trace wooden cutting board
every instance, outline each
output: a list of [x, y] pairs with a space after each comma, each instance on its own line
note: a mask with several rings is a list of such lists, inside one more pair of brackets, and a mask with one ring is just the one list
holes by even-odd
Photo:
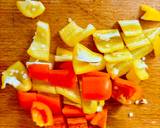
[[[106, 29], [117, 26], [116, 21], [124, 19], [137, 19], [142, 13], [139, 8], [140, 4], [144, 3], [160, 9], [160, 0], [43, 0], [46, 10], [44, 14], [39, 17], [35, 19], [30, 19], [25, 17], [20, 13], [16, 7], [16, 0], [0, 0], [0, 73], [13, 63], [18, 60], [25, 62], [28, 58], [26, 51], [30, 44], [36, 28], [36, 22], [39, 20], [45, 21], [49, 23], [51, 28], [52, 36], [52, 51], [54, 54], [57, 44], [64, 45], [60, 39], [57, 33], [67, 22], [67, 18], [71, 18], [77, 22], [80, 25], [84, 27], [89, 23], [91, 23], [96, 26], [97, 29]], [[117, 103], [113, 102], [109, 105], [108, 124], [108, 128], [160, 128], [160, 58], [154, 58], [152, 55], [148, 56], [146, 61], [149, 65], [150, 78], [140, 84], [144, 91], [145, 98], [150, 102], [146, 105], [142, 105], [138, 106], [134, 105], [128, 106], [123, 106]], [[30, 115], [22, 110], [18, 105], [16, 96], [16, 92], [12, 87], [8, 87], [4, 90], [0, 90], [0, 128], [35, 128], [35, 126], [31, 119]], [[160, 26], [160, 24], [153, 22], [141, 21], [143, 28], [148, 28], [153, 27]], [[92, 47], [94, 42], [85, 41], [87, 42], [84, 42], [87, 46]], [[128, 118], [128, 113], [133, 112], [135, 116], [132, 118]]]

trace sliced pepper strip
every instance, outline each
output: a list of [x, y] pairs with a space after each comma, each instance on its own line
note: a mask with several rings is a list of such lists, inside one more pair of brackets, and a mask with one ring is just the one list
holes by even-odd
[[108, 30], [97, 30], [93, 35], [94, 41], [98, 50], [102, 53], [108, 53], [123, 49], [124, 48], [124, 44], [122, 40], [119, 32], [118, 29], [110, 29]]
[[7, 84], [11, 85], [18, 90], [23, 91], [29, 91], [32, 87], [31, 81], [28, 75], [27, 71], [24, 66], [20, 61], [18, 61], [16, 62], [10, 66], [7, 70], [2, 73], [2, 84], [1, 89], [3, 89], [6, 87], [6, 83]]
[[45, 104], [41, 102], [33, 102], [31, 110], [32, 118], [34, 122], [35, 122], [37, 126], [43, 127], [45, 126], [49, 126], [53, 125], [53, 117], [51, 109]]
[[27, 51], [28, 54], [32, 57], [36, 59], [45, 61], [49, 61], [50, 57], [50, 31], [49, 24], [41, 21], [39, 21], [38, 20], [37, 25], [36, 33], [30, 46], [28, 50]]
[[136, 36], [142, 33], [142, 28], [139, 21], [137, 20], [122, 20], [117, 22], [119, 23], [121, 28], [123, 32], [126, 37], [132, 36]]
[[76, 118], [67, 118], [67, 123], [69, 128], [88, 128], [87, 121], [84, 117], [78, 117]]
[[160, 21], [160, 11], [156, 10], [156, 9], [151, 7], [151, 6], [143, 4], [141, 6], [141, 10], [145, 12], [145, 14], [140, 18], [144, 20], [155, 21]]

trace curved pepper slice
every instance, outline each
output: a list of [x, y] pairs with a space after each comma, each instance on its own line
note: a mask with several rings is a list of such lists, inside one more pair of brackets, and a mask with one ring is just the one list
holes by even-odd
[[101, 70], [105, 68], [105, 62], [103, 58], [103, 55], [102, 55], [98, 53], [96, 53], [90, 50], [84, 46], [80, 44], [78, 44], [74, 47], [73, 54], [73, 64], [74, 70], [76, 74], [82, 74], [88, 72], [99, 70]]
[[45, 8], [43, 4], [41, 3], [43, 2], [30, 0], [26, 0], [24, 1], [17, 1], [17, 7], [22, 14], [27, 17], [34, 18], [42, 14], [45, 10]]
[[123, 32], [126, 37], [132, 36], [136, 36], [140, 34], [142, 34], [142, 28], [139, 21], [137, 20], [122, 20], [117, 22], [119, 23], [121, 28]]
[[122, 36], [126, 45], [127, 46], [130, 51], [131, 49], [131, 51], [136, 49], [139, 48], [143, 47], [147, 45], [151, 44], [149, 40], [148, 41], [148, 37], [147, 39], [144, 34], [141, 34], [136, 36], [128, 37], [123, 34], [122, 35]]
[[141, 97], [142, 91], [140, 87], [135, 85], [133, 82], [119, 78], [115, 78], [113, 81], [112, 87], [113, 86], [112, 94], [112, 98], [123, 104], [129, 104], [133, 101], [139, 99]]
[[145, 14], [140, 18], [144, 20], [155, 21], [160, 21], [160, 11], [156, 10], [156, 9], [151, 7], [151, 6], [143, 4], [141, 6], [141, 10], [145, 12]]
[[36, 125], [41, 127], [48, 126], [52, 126], [53, 124], [53, 117], [51, 109], [45, 104], [41, 102], [33, 102], [31, 110], [31, 113], [33, 121], [37, 124]]
[[36, 59], [45, 61], [49, 61], [50, 57], [50, 31], [49, 24], [41, 21], [39, 21], [38, 20], [37, 25], [36, 33], [33, 39], [32, 43], [27, 51], [28, 54], [32, 57]]
[[57, 48], [55, 57], [55, 61], [58, 62], [68, 61], [72, 61], [72, 52], [64, 48], [58, 47]]
[[2, 73], [3, 74], [2, 77], [2, 84], [1, 88], [3, 89], [6, 87], [6, 83], [7, 84], [11, 85], [18, 90], [23, 91], [28, 91], [30, 90], [32, 86], [31, 81], [27, 73], [27, 71], [24, 66], [20, 61], [17, 61], [17, 62], [10, 66], [7, 70]]
[[78, 43], [89, 36], [93, 34], [95, 31], [96, 30], [94, 26], [90, 24], [84, 29], [79, 26], [73, 21], [72, 21], [62, 29], [59, 31], [60, 36], [61, 38], [68, 46], [73, 47]]
[[104, 56], [104, 60], [105, 58], [106, 62], [111, 63], [116, 63], [125, 61], [129, 61], [133, 59], [133, 57], [129, 50], [127, 49], [123, 49], [112, 53], [106, 53]]
[[118, 29], [111, 29], [109, 30], [97, 30], [93, 35], [94, 41], [98, 50], [102, 53], [108, 53], [123, 49], [124, 48], [124, 44], [122, 40], [119, 32]]

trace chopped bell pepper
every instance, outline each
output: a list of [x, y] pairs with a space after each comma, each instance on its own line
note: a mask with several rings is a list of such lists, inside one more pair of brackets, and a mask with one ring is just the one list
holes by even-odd
[[55, 95], [51, 96], [53, 95], [49, 96], [40, 94], [37, 94], [37, 101], [41, 102], [49, 106], [53, 113], [53, 115], [61, 115], [62, 113], [62, 108], [61, 99], [59, 95]]
[[73, 54], [73, 64], [74, 70], [76, 74], [82, 74], [88, 72], [99, 70], [101, 70], [105, 68], [105, 62], [102, 55], [98, 53], [96, 53], [90, 50], [84, 46], [80, 44], [78, 44], [74, 47]]
[[[63, 104], [66, 105], [70, 105], [74, 106], [78, 108], [81, 108], [81, 103], [77, 103], [72, 101], [67, 98], [63, 97]], [[80, 99], [80, 101], [81, 101], [81, 100]]]
[[102, 53], [108, 53], [123, 49], [124, 48], [124, 44], [122, 40], [119, 32], [118, 29], [111, 29], [109, 30], [97, 30], [93, 35], [94, 41], [98, 50]]
[[160, 56], [160, 28], [159, 27], [157, 28], [148, 29], [144, 30], [144, 34], [145, 34], [148, 39], [149, 37], [149, 39], [151, 42], [153, 46], [155, 56]]
[[90, 72], [82, 74], [79, 75], [80, 78], [84, 77], [88, 77], [86, 76], [91, 77], [108, 77], [108, 74], [104, 72], [96, 71], [92, 71], [94, 72]]
[[83, 109], [78, 108], [74, 106], [68, 105], [64, 105], [63, 110], [62, 108], [62, 113], [63, 113], [65, 117], [83, 117], [85, 115], [82, 110]]
[[50, 66], [47, 64], [43, 63], [39, 64], [38, 62], [38, 64], [34, 63], [30, 65], [28, 65], [28, 69], [29, 75], [32, 79], [43, 80], [44, 81], [48, 81], [48, 76], [49, 78], [48, 74], [49, 76]]
[[104, 56], [104, 60], [105, 58], [106, 62], [111, 63], [116, 63], [125, 61], [129, 61], [133, 59], [133, 57], [129, 50], [127, 49], [123, 49], [112, 53], [106, 53]]
[[88, 128], [87, 119], [86, 121], [85, 117], [81, 117], [73, 118], [75, 117], [71, 118], [72, 117], [68, 118], [67, 119], [67, 123], [69, 128]]
[[152, 52], [153, 48], [154, 47], [150, 44], [145, 46], [144, 46], [131, 51], [132, 54], [135, 59], [140, 59], [145, 56]]
[[37, 124], [36, 125], [41, 127], [48, 126], [52, 126], [53, 124], [53, 117], [51, 109], [46, 104], [39, 102], [33, 102], [31, 110], [31, 113], [33, 121]]
[[53, 54], [50, 53], [49, 58], [49, 60], [47, 61], [42, 61], [41, 59], [41, 61], [37, 59], [30, 56], [29, 61], [26, 63], [33, 63], [31, 62], [38, 63], [47, 63], [52, 65], [53, 66], [55, 58]]
[[112, 98], [119, 102], [123, 104], [130, 104], [132, 101], [137, 100], [141, 97], [142, 91], [140, 87], [135, 85], [133, 82], [119, 78], [115, 78], [113, 81], [112, 86], [113, 84], [112, 97]]
[[91, 121], [96, 115], [96, 113], [92, 113], [94, 114], [86, 114], [85, 117], [87, 121]]
[[148, 67], [145, 63], [145, 62], [139, 59], [137, 59], [133, 61], [133, 68], [135, 72], [135, 73], [140, 80], [145, 80], [149, 78], [149, 74], [147, 73], [146, 68], [148, 68]]
[[112, 78], [119, 77], [127, 73], [130, 69], [132, 65], [132, 61], [124, 61], [126, 62], [121, 62], [116, 64], [114, 63], [107, 63], [106, 65], [106, 69], [108, 73], [109, 73]]
[[5, 88], [7, 84], [11, 85], [18, 90], [23, 91], [29, 91], [32, 87], [31, 81], [28, 75], [27, 71], [24, 66], [20, 61], [18, 61], [16, 62], [10, 66], [7, 70], [2, 73], [2, 84], [1, 89], [4, 89]]
[[50, 57], [50, 31], [49, 24], [41, 21], [38, 21], [37, 24], [37, 28], [36, 33], [33, 39], [32, 43], [27, 51], [28, 54], [32, 57], [36, 59], [45, 61], [49, 61]]
[[60, 36], [61, 38], [68, 46], [73, 47], [78, 43], [89, 36], [93, 34], [95, 31], [96, 30], [94, 26], [90, 24], [84, 29], [79, 26], [73, 21], [72, 21], [62, 29], [59, 31]]
[[81, 83], [82, 89], [82, 95], [83, 99], [92, 100], [106, 100], [110, 98], [111, 96], [112, 90], [112, 86], [109, 74], [108, 76], [104, 76], [98, 77], [90, 76], [82, 77], [82, 85]]
[[38, 94], [34, 93], [29, 92], [31, 93], [23, 92], [19, 91], [17, 94], [19, 103], [22, 108], [28, 111], [30, 111], [31, 108], [34, 101], [37, 101], [37, 95]]
[[142, 34], [142, 28], [139, 21], [137, 20], [122, 20], [117, 22], [119, 23], [121, 28], [123, 32], [126, 37], [132, 36], [136, 36], [140, 34]]
[[159, 11], [152, 7], [148, 5], [142, 4], [141, 6], [141, 10], [145, 12], [145, 13], [141, 18], [141, 19], [151, 21], [160, 21], [160, 11]]
[[72, 52], [64, 48], [58, 47], [57, 48], [55, 57], [55, 61], [58, 62], [68, 61], [72, 61]]
[[48, 83], [43, 81], [33, 80], [32, 81], [32, 90], [35, 91], [42, 93], [56, 94], [57, 94], [56, 89], [56, 88]]
[[99, 126], [101, 128], [107, 128], [107, 114], [108, 110], [106, 108], [101, 112], [96, 113], [95, 117], [89, 122], [93, 125]]
[[44, 127], [47, 128], [68, 128], [64, 117], [62, 116], [64, 115], [56, 115], [53, 117], [54, 123], [52, 126]]
[[87, 114], [92, 114], [96, 112], [97, 110], [98, 105], [98, 101], [94, 100], [86, 100], [81, 97], [82, 103], [82, 108], [84, 113]]
[[126, 75], [127, 80], [131, 81], [137, 85], [139, 85], [140, 81], [141, 81], [137, 76], [134, 70], [135, 69], [131, 69]]
[[127, 46], [130, 51], [131, 49], [131, 51], [141, 47], [143, 47], [147, 45], [151, 44], [149, 40], [148, 41], [148, 37], [147, 39], [144, 34], [136, 35], [138, 36], [126, 37], [123, 33], [122, 36], [126, 45]]
[[34, 18], [42, 14], [45, 10], [45, 8], [41, 1], [27, 0], [23, 1], [17, 1], [17, 7], [22, 14], [27, 17]]

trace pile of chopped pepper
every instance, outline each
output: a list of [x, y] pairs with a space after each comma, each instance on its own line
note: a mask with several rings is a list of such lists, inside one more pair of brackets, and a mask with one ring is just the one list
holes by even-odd
[[[12, 85], [17, 90], [17, 94], [20, 106], [26, 111], [30, 112], [33, 120], [37, 126], [48, 128], [88, 128], [96, 126], [100, 128], [107, 128], [107, 107], [104, 102], [112, 98], [122, 104], [131, 104], [138, 100], [141, 100], [142, 96], [142, 91], [139, 85], [140, 81], [148, 79], [149, 75], [147, 71], [148, 66], [145, 62], [145, 56], [152, 52], [154, 49], [155, 56], [160, 56], [160, 27], [143, 30], [138, 20], [122, 20], [118, 22], [122, 30], [121, 32], [117, 29], [111, 29], [97, 30], [94, 26], [90, 24], [85, 28], [80, 27], [73, 21], [69, 19], [69, 23], [59, 31], [59, 34], [64, 43], [73, 50], [68, 50], [67, 48], [57, 47], [56, 53], [54, 56], [50, 51], [50, 40], [51, 40], [49, 24], [41, 21], [37, 21], [37, 29], [32, 42], [27, 52], [30, 58], [24, 65], [19, 61], [16, 62], [3, 72], [2, 79], [2, 84], [1, 88], [4, 89], [8, 85]], [[90, 36], [92, 36], [95, 44], [99, 52], [97, 53], [93, 51], [81, 44], [81, 41]], [[33, 18], [33, 17], [28, 11], [28, 15]]]

